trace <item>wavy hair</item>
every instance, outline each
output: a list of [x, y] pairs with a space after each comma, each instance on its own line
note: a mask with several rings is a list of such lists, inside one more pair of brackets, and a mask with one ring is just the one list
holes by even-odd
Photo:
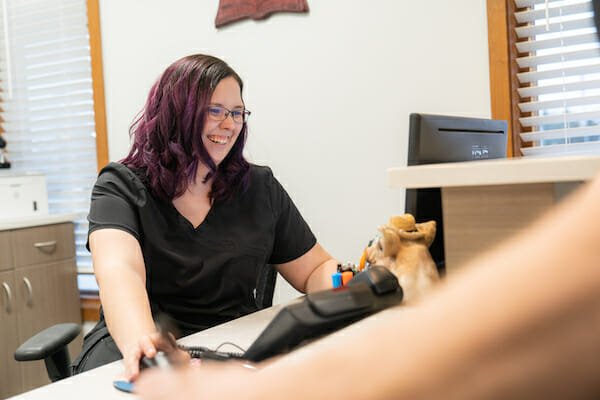
[[184, 57], [170, 65], [151, 88], [146, 104], [130, 128], [130, 135], [133, 140], [132, 148], [127, 156], [120, 162], [129, 167], [140, 171], [143, 175], [143, 180], [153, 195], [167, 202], [179, 197], [196, 178], [199, 162], [208, 167], [209, 172], [203, 179], [203, 183], [214, 177], [209, 195], [211, 201], [229, 200], [239, 188], [246, 190], [249, 184], [249, 164], [242, 155], [247, 135], [247, 126], [245, 122], [236, 142], [224, 160], [217, 166], [204, 147], [202, 137], [207, 106], [218, 83], [223, 79], [229, 77], [235, 78], [242, 90], [243, 82], [236, 72], [223, 61], [215, 57], [199, 54]]

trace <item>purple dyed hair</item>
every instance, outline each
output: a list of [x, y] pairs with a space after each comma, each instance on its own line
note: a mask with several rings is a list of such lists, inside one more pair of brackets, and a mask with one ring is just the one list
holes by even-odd
[[247, 127], [245, 122], [234, 145], [224, 160], [217, 166], [204, 147], [201, 136], [203, 130], [207, 106], [218, 83], [223, 79], [229, 77], [235, 78], [242, 90], [243, 82], [236, 72], [223, 61], [215, 57], [199, 54], [185, 57], [175, 62], [168, 67], [151, 89], [145, 106], [130, 128], [133, 144], [129, 154], [120, 162], [129, 167], [141, 170], [145, 175], [145, 184], [149, 187], [152, 194], [168, 202], [183, 194], [189, 184], [195, 180], [199, 163], [206, 165], [210, 171], [203, 179], [203, 183], [214, 177], [209, 197], [213, 201], [225, 201], [231, 198], [238, 189], [246, 190], [249, 184], [249, 164], [242, 155], [247, 135]]

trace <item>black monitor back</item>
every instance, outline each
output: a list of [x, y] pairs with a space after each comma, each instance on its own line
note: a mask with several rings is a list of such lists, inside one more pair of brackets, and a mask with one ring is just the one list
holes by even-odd
[[[458, 117], [414, 113], [410, 115], [408, 157], [408, 166], [415, 165], [489, 159], [506, 157], [508, 126], [507, 121], [476, 118]], [[436, 238], [429, 249], [441, 275], [445, 273], [445, 254], [443, 237], [444, 231], [440, 188], [426, 188], [422, 189], [406, 189], [405, 212], [413, 215], [418, 223], [435, 219], [437, 226]]]

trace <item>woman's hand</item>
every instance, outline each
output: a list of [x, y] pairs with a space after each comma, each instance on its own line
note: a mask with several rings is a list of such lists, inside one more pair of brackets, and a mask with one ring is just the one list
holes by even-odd
[[189, 364], [190, 358], [188, 353], [176, 347], [175, 340], [173, 336], [169, 333], [170, 338], [166, 338], [158, 332], [140, 337], [138, 341], [127, 348], [123, 354], [123, 362], [125, 366], [125, 371], [122, 379], [128, 381], [136, 379], [140, 371], [140, 360], [145, 356], [149, 358], [155, 357], [158, 351], [164, 352], [172, 365], [184, 365]]

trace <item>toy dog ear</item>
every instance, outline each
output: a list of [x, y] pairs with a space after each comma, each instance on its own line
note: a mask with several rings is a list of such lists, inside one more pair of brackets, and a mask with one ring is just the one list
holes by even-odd
[[395, 256], [399, 252], [400, 248], [400, 239], [397, 233], [394, 229], [387, 226], [384, 226], [380, 228], [383, 236], [382, 239], [383, 253], [385, 257]]
[[417, 223], [416, 227], [418, 231], [423, 233], [424, 235], [424, 240], [427, 247], [430, 247], [435, 238], [436, 232], [436, 222], [433, 220], [427, 222], [418, 224]]

